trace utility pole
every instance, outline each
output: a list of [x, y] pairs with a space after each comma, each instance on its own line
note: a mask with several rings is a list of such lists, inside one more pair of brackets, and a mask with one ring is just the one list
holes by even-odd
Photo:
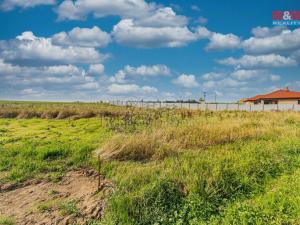
[[206, 101], [206, 91], [203, 91], [203, 98], [205, 104]]
[[214, 96], [215, 100], [215, 103], [217, 103], [217, 95], [216, 91]]

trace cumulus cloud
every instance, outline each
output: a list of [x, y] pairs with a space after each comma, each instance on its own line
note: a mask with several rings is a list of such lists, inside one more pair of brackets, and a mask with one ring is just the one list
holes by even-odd
[[282, 31], [287, 30], [287, 27], [281, 26], [277, 26], [269, 28], [270, 27], [260, 27], [260, 26], [252, 29], [251, 32], [254, 36], [254, 37], [261, 38], [270, 37], [278, 35], [282, 33]]
[[237, 70], [232, 73], [231, 74], [232, 77], [237, 79], [240, 80], [245, 80], [252, 79], [264, 74], [265, 72], [262, 70]]
[[109, 34], [103, 31], [99, 28], [99, 27], [95, 26], [92, 28], [82, 28], [76, 27], [74, 28], [70, 31], [66, 33], [67, 32], [62, 32], [55, 34], [52, 38], [52, 43], [56, 45], [69, 46], [93, 47], [104, 47], [111, 42], [111, 39]]
[[225, 65], [234, 66], [238, 68], [257, 68], [278, 67], [284, 67], [293, 66], [297, 65], [297, 61], [289, 57], [285, 57], [280, 55], [274, 54], [269, 54], [267, 55], [260, 55], [256, 56], [252, 55], [245, 55], [240, 58], [235, 58], [231, 57], [221, 60], [217, 61], [221, 64]]
[[194, 88], [199, 86], [199, 83], [197, 81], [195, 76], [193, 75], [181, 74], [183, 75], [181, 75], [175, 79], [173, 81], [174, 84], [187, 88]]
[[230, 75], [231, 77], [240, 81], [248, 80], [252, 80], [251, 79], [256, 82], [270, 81], [275, 82], [280, 80], [282, 78], [278, 75], [270, 73], [268, 70], [258, 69], [254, 70], [250, 70], [240, 69], [242, 70], [237, 70], [231, 73]]
[[9, 11], [14, 9], [18, 7], [23, 8], [27, 8], [34, 7], [40, 5], [52, 5], [56, 4], [56, 0], [3, 0], [1, 4], [0, 2], [0, 9], [5, 11]]
[[165, 65], [159, 64], [158, 65], [154, 65], [150, 66], [142, 65], [138, 67], [134, 67], [127, 65], [124, 68], [124, 72], [129, 75], [136, 76], [156, 76], [165, 75], [169, 75], [171, 74], [171, 70]]
[[239, 37], [233, 34], [226, 34], [216, 33], [214, 32], [209, 39], [210, 41], [206, 48], [207, 50], [211, 50], [230, 49], [240, 48], [241, 41]]
[[206, 24], [208, 21], [208, 19], [202, 16], [201, 16], [197, 19], [197, 23], [198, 22], [201, 24]]
[[136, 84], [110, 84], [112, 85], [108, 86], [108, 92], [111, 94], [123, 94], [138, 93], [142, 93], [140, 94], [147, 93], [154, 93], [158, 91], [156, 88], [148, 86], [143, 86], [141, 87]]
[[198, 12], [202, 10], [198, 7], [200, 6], [195, 5], [191, 5], [191, 9], [195, 11], [199, 11]]
[[126, 81], [126, 77], [130, 76], [135, 78], [142, 77], [146, 77], [163, 76], [167, 76], [171, 74], [171, 70], [166, 65], [158, 64], [157, 65], [145, 66], [147, 65], [142, 65], [138, 67], [133, 67], [129, 65], [127, 65], [122, 69], [117, 72], [113, 77], [110, 77], [110, 81], [114, 83], [125, 83]]
[[79, 67], [72, 65], [45, 66], [37, 67], [18, 66], [6, 63], [0, 58], [0, 85], [17, 86], [25, 88], [31, 88], [35, 87], [54, 90], [61, 88], [69, 90], [73, 88], [80, 89], [88, 89], [86, 88], [94, 89], [99, 87], [98, 81], [92, 76], [88, 76], [85, 70]]
[[215, 89], [232, 88], [236, 88], [244, 86], [248, 83], [244, 81], [239, 81], [231, 78], [229, 77], [228, 77], [220, 80], [211, 80], [207, 81], [202, 84], [203, 88], [207, 90], [211, 89]]
[[237, 36], [233, 34], [225, 34], [209, 31], [206, 27], [200, 26], [195, 29], [195, 35], [196, 35], [198, 39], [209, 39], [209, 43], [206, 47], [207, 50], [216, 50], [231, 49], [240, 48], [241, 46], [241, 39]]
[[137, 19], [136, 18], [136, 23], [138, 26], [151, 27], [179, 27], [186, 26], [188, 22], [188, 19], [184, 16], [178, 15], [174, 12], [172, 8], [168, 7], [163, 7], [165, 8], [159, 8], [149, 16]]
[[267, 29], [267, 35], [260, 35], [253, 37], [250, 38], [244, 41], [243, 40], [242, 46], [247, 52], [252, 53], [258, 54], [259, 53], [274, 53], [282, 51], [286, 51], [295, 50], [300, 48], [300, 28], [296, 28], [298, 29], [290, 30], [285, 30], [285, 29], [277, 32], [276, 33], [271, 35], [269, 34], [271, 31]]
[[44, 65], [59, 64], [88, 63], [86, 64], [94, 63], [98, 63], [104, 60], [107, 56], [100, 53], [94, 48], [88, 47], [66, 46], [58, 46], [53, 44], [50, 38], [36, 37], [32, 32], [28, 31], [23, 33], [15, 39], [8, 41], [0, 41], [0, 55], [5, 61], [20, 65], [37, 65], [39, 66]]
[[186, 26], [182, 27], [178, 26], [177, 27], [171, 26], [158, 27], [152, 26], [154, 27], [142, 26], [138, 25], [134, 20], [130, 19], [122, 19], [118, 24], [114, 26], [112, 34], [117, 43], [129, 46], [144, 48], [157, 47], [179, 47], [187, 45], [187, 43], [197, 40], [196, 35], [189, 30]]
[[88, 73], [91, 74], [99, 75], [104, 73], [105, 68], [103, 64], [93, 64], [89, 66], [89, 68]]
[[58, 18], [62, 20], [66, 19], [73, 20], [80, 20], [86, 18], [87, 15], [91, 14], [96, 18], [108, 16], [119, 16], [122, 18], [134, 18], [148, 16], [150, 12], [154, 11], [156, 9], [156, 5], [153, 3], [148, 3], [143, 0], [100, 0], [102, 1], [96, 0], [74, 0], [76, 1], [68, 0], [64, 0], [59, 6], [57, 10]]
[[210, 72], [208, 73], [207, 73], [203, 75], [202, 74], [202, 79], [207, 80], [213, 80], [221, 78], [225, 76], [225, 74], [223, 73]]

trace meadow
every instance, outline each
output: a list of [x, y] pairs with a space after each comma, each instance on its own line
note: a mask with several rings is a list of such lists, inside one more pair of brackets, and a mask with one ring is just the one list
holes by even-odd
[[114, 192], [106, 197], [106, 205], [102, 219], [92, 223], [109, 225], [118, 224], [255, 224], [299, 224], [300, 218], [299, 190], [300, 192], [300, 114], [296, 112], [244, 112], [226, 111], [220, 112], [162, 109], [158, 110], [111, 106], [103, 103], [52, 103], [30, 102], [0, 102], [0, 185], [13, 184], [17, 186], [31, 179], [47, 179], [52, 182], [58, 182], [67, 171], [85, 168], [97, 168], [97, 155], [101, 155], [102, 163], [101, 174], [114, 183]]

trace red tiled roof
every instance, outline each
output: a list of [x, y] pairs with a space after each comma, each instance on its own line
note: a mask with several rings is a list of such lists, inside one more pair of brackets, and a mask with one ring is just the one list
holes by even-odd
[[264, 100], [271, 99], [300, 99], [300, 92], [290, 91], [290, 90], [286, 88], [287, 89], [282, 89], [263, 95], [259, 95], [246, 99], [245, 102], [250, 101]]

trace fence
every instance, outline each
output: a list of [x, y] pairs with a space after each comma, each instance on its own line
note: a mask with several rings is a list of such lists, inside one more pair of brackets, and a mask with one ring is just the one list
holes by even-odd
[[156, 109], [163, 108], [171, 108], [184, 109], [199, 110], [222, 111], [265, 111], [300, 111], [300, 105], [296, 104], [256, 104], [258, 105], [231, 103], [176, 103], [156, 102], [152, 102], [132, 101], [122, 101], [118, 100], [108, 102], [113, 105], [124, 106], [131, 106], [143, 108], [152, 108]]

